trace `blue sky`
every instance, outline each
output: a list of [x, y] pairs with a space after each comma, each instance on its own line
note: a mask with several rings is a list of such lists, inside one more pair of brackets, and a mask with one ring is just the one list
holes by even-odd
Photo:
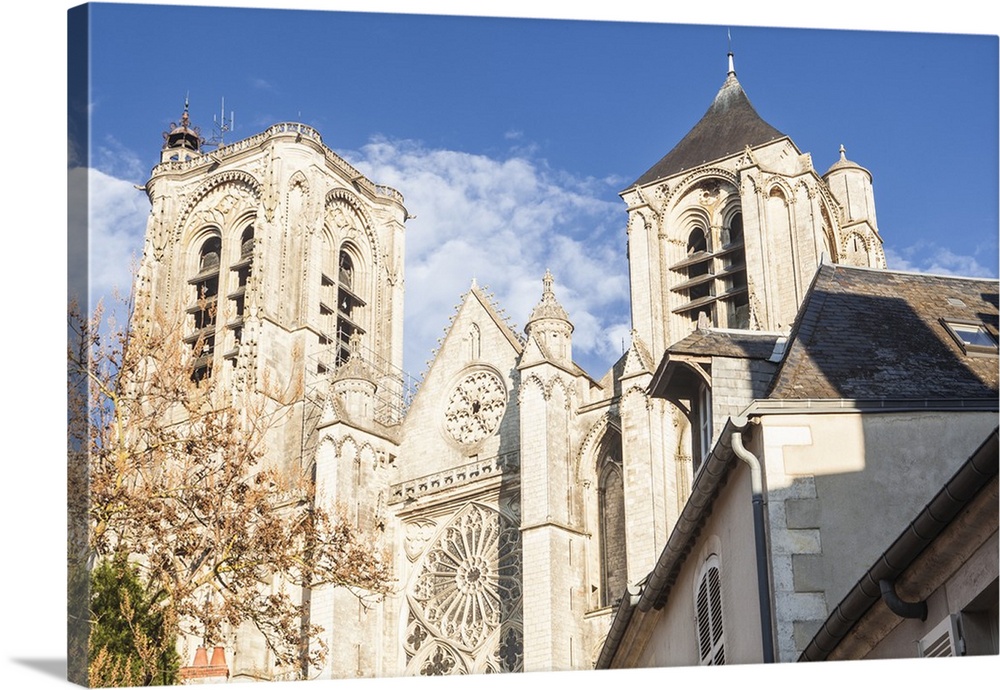
[[[302, 121], [320, 130], [325, 142], [374, 181], [399, 188], [416, 218], [407, 224], [405, 370], [419, 376], [454, 306], [473, 278], [489, 286], [515, 323], [522, 323], [540, 294], [540, 277], [550, 267], [556, 278], [556, 291], [575, 323], [575, 355], [597, 377], [619, 356], [629, 331], [624, 205], [617, 194], [667, 152], [703, 114], [726, 75], [727, 34], [731, 34], [738, 76], [761, 117], [791, 137], [822, 174], [837, 158], [839, 146], [874, 174], [878, 219], [891, 269], [997, 276], [997, 38], [982, 36], [646, 23], [97, 4], [92, 13], [91, 115], [92, 289], [102, 294], [126, 279], [130, 256], [141, 248], [147, 202], [131, 185], [143, 183], [158, 158], [162, 132], [179, 116], [187, 95], [192, 119], [209, 136], [223, 99], [237, 126], [226, 141], [248, 137], [279, 121]], [[200, 40], [170, 44], [163, 36], [197, 32]], [[144, 56], [150, 45], [159, 45], [160, 60]]]

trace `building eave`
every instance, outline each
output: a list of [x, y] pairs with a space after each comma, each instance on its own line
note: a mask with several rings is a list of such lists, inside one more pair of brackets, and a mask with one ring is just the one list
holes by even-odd
[[732, 434], [745, 430], [747, 418], [728, 418], [713, 449], [702, 465], [691, 487], [691, 493], [653, 569], [639, 586], [640, 590], [637, 596], [627, 587], [595, 666], [598, 669], [610, 668], [632, 623], [636, 610], [643, 614], [663, 608], [678, 572], [685, 562], [701, 526], [710, 513], [719, 491], [737, 459], [730, 441]]
[[880, 579], [894, 580], [909, 568], [920, 555], [951, 523], [959, 514], [998, 473], [998, 429], [995, 428], [982, 444], [932, 499], [925, 506], [904, 531], [882, 554], [831, 613], [798, 658], [799, 661], [823, 661], [850, 633], [855, 626], [881, 598]]

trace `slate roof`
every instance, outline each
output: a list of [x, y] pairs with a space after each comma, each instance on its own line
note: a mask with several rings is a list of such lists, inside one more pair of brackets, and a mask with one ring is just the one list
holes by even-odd
[[786, 136], [764, 121], [756, 112], [735, 76], [735, 72], [730, 72], [711, 105], [702, 118], [672, 150], [630, 186], [643, 185], [688, 169], [744, 151], [747, 146], [755, 147]]
[[768, 398], [775, 399], [996, 399], [998, 392], [998, 360], [996, 356], [966, 354], [941, 322], [943, 318], [985, 323], [996, 339], [998, 318], [998, 281], [918, 274], [824, 264], [820, 268], [793, 326], [785, 357], [773, 381]]
[[771, 356], [777, 341], [781, 336], [777, 334], [759, 333], [729, 330], [699, 329], [668, 348], [669, 353], [768, 360]]

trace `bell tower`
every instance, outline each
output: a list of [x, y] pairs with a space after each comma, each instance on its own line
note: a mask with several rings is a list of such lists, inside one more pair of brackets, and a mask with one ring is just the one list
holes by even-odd
[[[295, 476], [314, 476], [317, 502], [331, 513], [344, 510], [356, 529], [371, 533], [386, 521], [379, 513], [397, 450], [403, 407], [402, 348], [404, 225], [407, 215], [400, 192], [374, 183], [325, 145], [318, 131], [301, 123], [280, 123], [246, 139], [208, 150], [185, 105], [182, 118], [165, 132], [161, 158], [145, 186], [151, 205], [138, 284], [141, 305], [166, 317], [192, 352], [191, 378], [197, 382], [211, 382], [224, 391], [253, 391], [262, 395], [275, 423], [266, 430], [264, 466]], [[352, 629], [354, 640], [376, 639], [375, 616], [359, 616], [356, 598], [348, 592], [299, 592], [312, 620], [331, 632]], [[261, 635], [245, 625], [232, 633], [232, 678], [265, 679], [273, 672]], [[335, 651], [322, 675], [372, 674], [376, 645], [342, 650], [340, 638], [325, 641]]]
[[800, 152], [790, 138], [759, 117], [738, 80], [731, 52], [727, 76], [706, 113], [670, 152], [620, 194], [628, 206], [628, 231], [633, 326], [644, 343], [657, 353], [701, 326], [771, 331], [788, 329], [820, 261], [835, 262], [851, 260], [875, 267], [885, 267], [875, 216], [870, 172], [843, 157], [822, 177], [815, 171], [810, 154]]

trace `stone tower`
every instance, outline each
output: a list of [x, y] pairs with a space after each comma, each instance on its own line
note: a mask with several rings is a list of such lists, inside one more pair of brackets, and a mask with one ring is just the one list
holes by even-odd
[[[303, 124], [281, 123], [245, 140], [207, 150], [186, 109], [180, 121], [166, 133], [160, 161], [144, 187], [152, 204], [138, 284], [150, 306], [175, 319], [181, 336], [195, 352], [194, 380], [214, 378], [227, 387], [261, 390], [281, 421], [267, 431], [265, 464], [281, 470], [315, 475], [318, 501], [345, 511], [360, 529], [374, 529], [384, 517], [386, 474], [396, 458], [402, 411], [402, 334], [404, 223], [407, 215], [399, 192], [372, 182], [324, 145], [319, 133]], [[312, 601], [311, 618], [328, 629], [354, 630], [356, 639], [376, 637], [371, 617], [358, 613], [357, 598], [322, 591], [298, 594]], [[273, 669], [263, 639], [247, 626], [232, 634], [231, 671], [233, 678], [271, 678]], [[340, 649], [340, 638], [333, 640], [329, 674], [356, 675], [370, 668], [376, 645], [365, 645], [364, 653]]]
[[822, 177], [814, 170], [810, 154], [800, 152], [790, 138], [764, 121], [754, 109], [738, 81], [730, 53], [729, 73], [706, 114], [670, 152], [620, 194], [627, 205], [633, 327], [641, 340], [657, 354], [695, 329], [698, 324], [732, 329], [787, 330], [819, 263], [845, 262], [885, 268], [885, 260], [875, 218], [870, 172], [843, 157]]

